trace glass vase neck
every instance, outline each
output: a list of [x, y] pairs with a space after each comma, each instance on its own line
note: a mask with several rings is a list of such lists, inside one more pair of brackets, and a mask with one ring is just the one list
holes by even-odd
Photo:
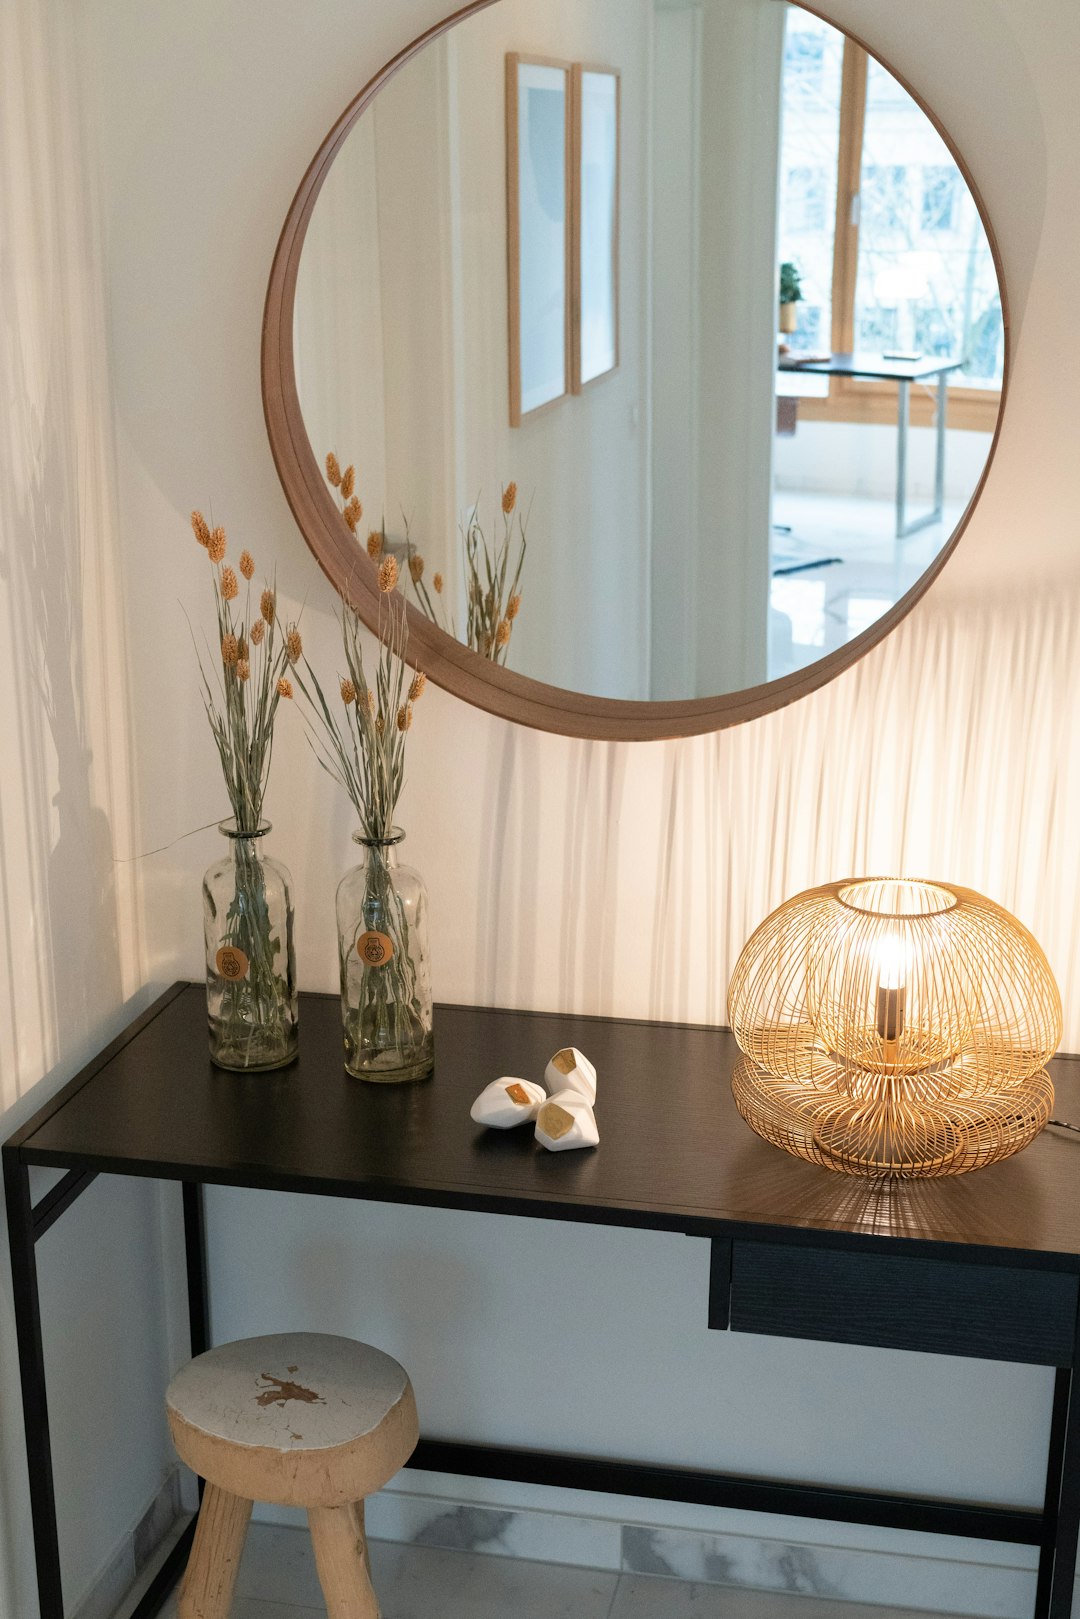
[[385, 836], [372, 837], [360, 831], [354, 832], [352, 836], [355, 843], [368, 850], [390, 851], [397, 848], [404, 840], [406, 835], [403, 829], [395, 826], [390, 828]]
[[244, 842], [253, 842], [266, 836], [272, 829], [271, 823], [261, 820], [255, 828], [241, 828], [235, 818], [229, 818], [218, 824], [218, 831], [233, 843]]

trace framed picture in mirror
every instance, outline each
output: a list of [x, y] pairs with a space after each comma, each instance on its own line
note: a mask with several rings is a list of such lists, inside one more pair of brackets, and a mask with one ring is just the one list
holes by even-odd
[[571, 238], [572, 328], [571, 333], [572, 385], [575, 394], [617, 368], [619, 361], [619, 303], [620, 133], [621, 81], [618, 71], [575, 63], [573, 71], [573, 172]]
[[560, 400], [570, 391], [571, 283], [570, 213], [572, 132], [571, 65], [559, 61], [510, 53], [506, 59], [506, 108], [508, 291], [511, 425], [517, 428], [526, 417]]

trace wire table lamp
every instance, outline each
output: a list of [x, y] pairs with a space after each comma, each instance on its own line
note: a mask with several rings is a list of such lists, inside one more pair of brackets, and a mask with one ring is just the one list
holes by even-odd
[[1055, 1093], [1044, 1066], [1057, 1049], [1063, 1031], [1061, 998], [1046, 957], [1032, 935], [1003, 908], [974, 891], [940, 882], [867, 878], [833, 883], [797, 895], [771, 914], [751, 936], [737, 963], [729, 989], [729, 1020], [743, 1054], [731, 1082], [737, 1107], [753, 1130], [778, 1147], [830, 1169], [861, 1176], [923, 1177], [961, 1174], [1009, 1156], [1026, 1146], [1050, 1119]]

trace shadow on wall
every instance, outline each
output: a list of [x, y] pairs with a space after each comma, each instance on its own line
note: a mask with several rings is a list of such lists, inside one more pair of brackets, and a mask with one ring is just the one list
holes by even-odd
[[[0, 563], [0, 1132], [6, 1136], [124, 1022], [127, 1001], [142, 985], [141, 927], [134, 874], [114, 862], [114, 842], [132, 845], [129, 729], [101, 266], [67, 20], [55, 0], [12, 0], [0, 13], [0, 90], [5, 114], [0, 143]], [[31, 1613], [28, 1527], [11, 1299], [7, 1281], [0, 1285], [0, 1400], [4, 1441], [0, 1449], [0, 1613]], [[65, 1394], [70, 1369], [58, 1363], [57, 1393]]]
[[[56, 423], [63, 418], [51, 403], [65, 398], [64, 379], [50, 375], [43, 416], [29, 423], [39, 458], [25, 466], [21, 509], [10, 533], [13, 545], [0, 556], [0, 580], [7, 586], [15, 611], [10, 629], [17, 662], [15, 697], [24, 719], [25, 755], [22, 782], [29, 833], [47, 857], [43, 888], [48, 921], [43, 931], [34, 928], [36, 965], [42, 1002], [51, 1008], [50, 1031], [59, 1063], [83, 1050], [107, 1012], [122, 1005], [123, 993], [112, 829], [108, 814], [93, 800], [93, 750], [88, 720], [86, 676], [90, 662], [83, 624], [84, 598], [80, 532], [73, 482], [77, 470], [69, 460]], [[9, 852], [0, 842], [0, 880], [6, 893], [11, 886], [6, 868]], [[17, 1004], [12, 1007], [12, 1033], [18, 1041], [22, 1021]], [[11, 950], [14, 917], [5, 917]], [[34, 724], [34, 715], [45, 719], [45, 730]]]
[[0, 153], [0, 235], [5, 245], [0, 322], [0, 355], [7, 408], [0, 448], [0, 726], [6, 766], [0, 783], [0, 894], [4, 903], [0, 979], [5, 1002], [0, 1103], [7, 1106], [55, 1064], [75, 1063], [102, 1033], [140, 977], [133, 877], [114, 866], [113, 839], [131, 842], [130, 743], [101, 273], [67, 42], [49, 7], [22, 1], [4, 13], [5, 137]]
[[726, 986], [739, 952], [756, 925], [785, 898], [814, 884], [849, 875], [892, 873], [956, 881], [984, 892], [1018, 915], [1045, 947], [1062, 989], [1066, 1012], [1065, 1049], [1080, 1050], [1080, 944], [1073, 920], [1080, 886], [1080, 841], [1074, 835], [1080, 776], [1075, 716], [1080, 710], [1080, 580], [1078, 576], [1051, 592], [967, 604], [925, 602], [876, 651], [815, 695], [760, 721], [690, 742], [635, 745], [559, 742], [510, 726], [494, 734], [488, 766], [492, 785], [486, 806], [479, 883], [474, 998], [481, 1003], [715, 1023], [726, 1021]]

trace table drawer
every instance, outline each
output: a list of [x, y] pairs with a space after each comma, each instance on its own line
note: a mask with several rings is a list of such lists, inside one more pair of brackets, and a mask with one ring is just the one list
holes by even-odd
[[738, 1240], [732, 1246], [730, 1325], [736, 1331], [1056, 1366], [1072, 1364], [1078, 1300], [1078, 1276], [1069, 1273], [869, 1252], [859, 1252]]

